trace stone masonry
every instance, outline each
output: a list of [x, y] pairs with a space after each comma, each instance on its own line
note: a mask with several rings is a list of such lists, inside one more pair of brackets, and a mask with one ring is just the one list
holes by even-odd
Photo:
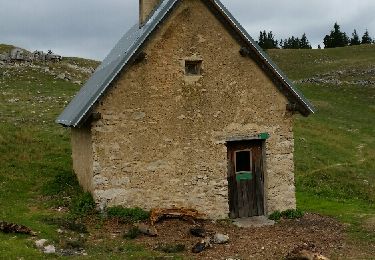
[[[229, 213], [228, 196], [226, 139], [256, 135], [266, 132], [271, 136], [266, 142], [265, 189], [266, 213], [296, 207], [293, 168], [293, 148], [292, 113], [286, 110], [287, 99], [277, 89], [273, 82], [254, 61], [239, 54], [241, 42], [235, 39], [207, 7], [199, 0], [187, 0], [181, 2], [142, 49], [148, 55], [142, 62], [134, 64], [123, 73], [119, 77], [94, 111], [100, 113], [102, 118], [81, 129], [72, 129], [72, 139], [74, 168], [85, 189], [92, 192], [97, 202], [102, 206], [121, 205], [127, 207], [141, 207], [145, 209], [179, 206], [194, 208], [206, 214], [211, 218], [227, 218]], [[202, 59], [202, 76], [185, 76], [184, 60], [197, 58]], [[85, 156], [93, 160], [83, 160]], [[81, 165], [87, 161], [90, 165]]]

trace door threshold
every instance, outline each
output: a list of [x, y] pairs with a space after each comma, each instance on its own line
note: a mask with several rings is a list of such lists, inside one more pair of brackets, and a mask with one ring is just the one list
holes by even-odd
[[275, 224], [275, 221], [269, 219], [265, 216], [256, 216], [252, 217], [244, 218], [233, 219], [233, 224], [238, 227], [243, 228], [256, 227], [271, 226]]

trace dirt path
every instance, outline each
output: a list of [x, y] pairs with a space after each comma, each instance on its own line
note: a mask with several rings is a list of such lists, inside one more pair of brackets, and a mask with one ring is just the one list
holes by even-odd
[[[230, 243], [222, 245], [216, 245], [198, 254], [192, 254], [191, 249], [200, 239], [189, 234], [189, 229], [194, 226], [186, 221], [176, 220], [166, 220], [156, 224], [158, 235], [157, 237], [147, 237], [143, 236], [133, 240], [136, 244], [141, 244], [150, 250], [154, 250], [160, 245], [184, 245], [186, 249], [183, 254], [188, 259], [284, 259], [286, 255], [298, 246], [305, 244], [313, 244], [320, 253], [331, 259], [373, 259], [375, 250], [374, 245], [361, 246], [347, 238], [344, 225], [334, 219], [314, 214], [306, 214], [302, 219], [294, 220], [284, 220], [273, 226], [257, 228], [238, 228], [227, 222], [215, 223], [207, 221], [201, 223], [207, 230], [230, 235]], [[125, 230], [130, 227], [123, 226], [118, 228]]]

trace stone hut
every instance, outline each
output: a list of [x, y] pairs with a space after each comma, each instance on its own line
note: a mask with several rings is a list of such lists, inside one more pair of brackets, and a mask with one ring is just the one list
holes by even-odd
[[293, 148], [293, 116], [297, 111], [305, 117], [314, 112], [314, 108], [262, 50], [219, 0], [140, 0], [140, 21], [126, 33], [59, 117], [56, 122], [71, 129], [73, 167], [83, 188], [91, 192], [99, 205], [104, 206], [121, 205], [125, 207], [140, 207], [145, 209], [182, 207], [195, 209], [214, 219], [247, 217], [270, 214], [274, 211], [296, 208], [294, 179]]

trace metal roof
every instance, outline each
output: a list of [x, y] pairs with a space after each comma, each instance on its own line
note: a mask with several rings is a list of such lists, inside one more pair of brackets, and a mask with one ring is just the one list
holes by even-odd
[[[145, 24], [141, 27], [137, 24], [132, 27], [120, 40], [86, 83], [57, 119], [56, 122], [68, 127], [77, 127], [87, 119], [90, 111], [94, 105], [101, 97], [114, 79], [128, 63], [151, 34], [163, 20], [170, 11], [180, 0], [163, 0], [155, 10]], [[259, 57], [262, 63], [268, 67], [271, 72], [278, 80], [281, 84], [281, 90], [291, 102], [296, 102], [301, 113], [306, 116], [311, 113], [314, 113], [314, 108], [310, 102], [294, 87], [292, 82], [288, 79], [271, 59], [259, 46], [219, 0], [208, 0], [214, 7], [218, 11], [249, 46], [253, 52]]]

